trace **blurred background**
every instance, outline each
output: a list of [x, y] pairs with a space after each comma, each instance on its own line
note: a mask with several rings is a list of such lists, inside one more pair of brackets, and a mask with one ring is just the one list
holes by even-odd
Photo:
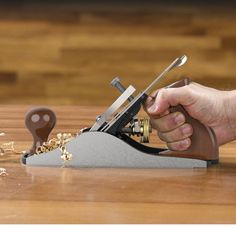
[[120, 76], [125, 87], [131, 84], [139, 90], [143, 90], [159, 73], [177, 57], [184, 54], [188, 55], [189, 61], [185, 66], [172, 72], [158, 86], [163, 86], [173, 82], [185, 76], [191, 77], [194, 81], [220, 89], [236, 89], [236, 6], [233, 1], [177, 1], [75, 1], [47, 0], [33, 1], [0, 1], [0, 104], [9, 104], [88, 105], [109, 105], [119, 94], [110, 86], [110, 82], [115, 76]]

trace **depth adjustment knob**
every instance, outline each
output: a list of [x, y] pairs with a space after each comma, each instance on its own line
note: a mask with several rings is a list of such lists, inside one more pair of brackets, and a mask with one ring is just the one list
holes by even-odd
[[[120, 79], [119, 77], [115, 77], [111, 82], [110, 84], [115, 88], [121, 93], [122, 93], [127, 89], [121, 84]], [[130, 102], [135, 98], [131, 95], [129, 98], [128, 98], [129, 103]]]
[[131, 135], [134, 136], [140, 137], [140, 143], [149, 143], [149, 141], [150, 133], [152, 132], [152, 128], [150, 124], [150, 120], [148, 118], [144, 118], [142, 119], [135, 119], [133, 123], [128, 127], [124, 127], [122, 130], [122, 132], [127, 134], [131, 136]]

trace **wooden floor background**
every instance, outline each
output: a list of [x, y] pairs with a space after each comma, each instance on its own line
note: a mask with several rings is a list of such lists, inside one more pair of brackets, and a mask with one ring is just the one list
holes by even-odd
[[194, 5], [126, 4], [120, 5], [86, 4], [79, 4], [74, 1], [61, 4], [54, 3], [46, 4], [32, 4], [33, 0], [27, 3], [6, 5], [0, 7], [0, 104], [6, 104], [91, 105], [109, 105], [118, 95], [108, 83], [116, 76], [121, 76], [125, 85], [133, 84], [140, 91], [151, 82], [160, 71], [179, 55], [186, 54], [189, 58], [188, 64], [172, 73], [168, 77], [160, 86], [173, 82], [183, 76], [189, 76], [194, 80], [206, 85], [222, 89], [236, 89], [236, 10], [234, 6], [216, 6]]

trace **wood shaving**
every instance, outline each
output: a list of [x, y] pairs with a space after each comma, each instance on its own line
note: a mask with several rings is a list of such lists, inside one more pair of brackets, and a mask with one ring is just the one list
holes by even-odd
[[61, 133], [57, 134], [56, 138], [51, 139], [47, 142], [43, 143], [43, 145], [38, 147], [37, 146], [36, 154], [38, 155], [42, 153], [46, 153], [58, 148], [61, 150], [61, 159], [63, 160], [64, 164], [72, 159], [72, 154], [69, 153], [66, 149], [65, 144], [72, 140], [73, 139], [75, 135], [73, 135], [70, 133]]
[[9, 141], [11, 142], [4, 143], [1, 145], [0, 146], [0, 156], [4, 156], [8, 154], [22, 154], [23, 152], [24, 151], [19, 151], [15, 150], [14, 146], [14, 142], [13, 141]]
[[0, 168], [0, 177], [4, 177], [8, 175], [8, 174], [5, 168]]

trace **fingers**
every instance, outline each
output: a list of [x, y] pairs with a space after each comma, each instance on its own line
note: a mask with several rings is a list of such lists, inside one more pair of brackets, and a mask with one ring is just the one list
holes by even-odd
[[176, 142], [182, 140], [183, 140], [191, 136], [193, 132], [192, 126], [189, 124], [183, 124], [183, 125], [171, 131], [163, 133], [164, 132], [158, 132], [160, 139], [168, 143]]
[[186, 86], [179, 88], [166, 88], [156, 91], [147, 98], [144, 108], [150, 117], [151, 124], [153, 128], [158, 130], [158, 134], [161, 140], [165, 141], [169, 149], [182, 151], [187, 149], [191, 145], [191, 141], [189, 137], [193, 134], [193, 130], [191, 125], [185, 123], [185, 118], [183, 114], [179, 112], [170, 113], [169, 108], [180, 104], [184, 106], [188, 106], [193, 104], [196, 99], [190, 86]]
[[171, 113], [167, 114], [163, 113], [164, 116], [155, 117], [151, 117], [151, 123], [153, 128], [158, 130], [160, 132], [167, 132], [171, 130], [175, 129], [181, 125], [185, 122], [185, 118], [183, 114], [179, 112], [174, 112], [176, 113]]
[[193, 129], [191, 125], [186, 123], [185, 122], [185, 118], [183, 114], [179, 112], [174, 112], [176, 113], [170, 113], [166, 115], [156, 118], [151, 117], [151, 121], [152, 127], [158, 130], [158, 134], [161, 140], [167, 143], [167, 146], [172, 150], [176, 150], [180, 151], [185, 150], [191, 145], [191, 141], [189, 138], [192, 134], [193, 133]]
[[191, 143], [191, 142], [190, 138], [189, 138], [179, 141], [171, 143], [167, 143], [167, 145], [170, 150], [177, 151], [183, 151], [189, 148], [187, 147], [190, 147]]

